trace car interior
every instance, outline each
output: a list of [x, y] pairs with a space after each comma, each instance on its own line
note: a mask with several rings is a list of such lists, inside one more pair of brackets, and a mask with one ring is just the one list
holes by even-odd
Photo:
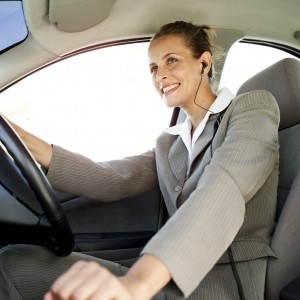
[[[163, 225], [169, 217], [159, 189], [129, 199], [111, 202], [107, 199], [100, 201], [52, 190], [43, 170], [39, 167], [7, 122], [1, 110], [1, 94], [16, 86], [28, 77], [50, 66], [91, 51], [114, 48], [119, 45], [149, 42], [153, 34], [162, 24], [178, 20], [193, 21], [211, 25], [216, 31], [215, 43], [221, 47], [224, 54], [215, 66], [217, 86], [220, 82], [222, 73], [230, 48], [237, 43], [261, 45], [278, 49], [286, 53], [288, 57], [275, 62], [249, 78], [238, 88], [237, 95], [255, 90], [267, 90], [276, 98], [280, 109], [279, 139], [280, 143], [280, 170], [276, 224], [271, 246], [278, 257], [269, 260], [267, 271], [265, 299], [272, 300], [300, 299], [300, 152], [300, 42], [299, 13], [300, 5], [297, 0], [282, 1], [278, 0], [254, 1], [223, 1], [137, 0], [77, 1], [70, 4], [68, 0], [24, 0], [20, 2], [24, 13], [28, 34], [15, 45], [0, 50], [0, 226], [1, 230], [0, 247], [21, 243], [46, 246], [59, 256], [68, 255], [72, 250], [131, 266], [136, 260], [143, 247]], [[169, 126], [183, 122], [186, 114], [178, 108], [174, 108]], [[245, 56], [243, 60], [250, 60], [254, 65], [258, 58], [254, 52], [251, 57]], [[49, 89], [56, 88], [49, 83]], [[90, 88], [84, 87], [87, 94]]]

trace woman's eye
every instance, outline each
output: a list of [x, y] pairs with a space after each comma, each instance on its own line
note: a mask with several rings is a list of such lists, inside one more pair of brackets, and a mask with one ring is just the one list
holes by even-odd
[[154, 66], [150, 68], [150, 70], [151, 74], [155, 73], [157, 70], [157, 66]]
[[177, 61], [177, 59], [172, 57], [170, 57], [169, 59], [168, 57], [167, 63], [170, 64], [171, 64]]

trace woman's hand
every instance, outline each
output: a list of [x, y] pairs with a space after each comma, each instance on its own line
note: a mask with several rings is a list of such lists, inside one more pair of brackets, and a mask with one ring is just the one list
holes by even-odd
[[46, 169], [48, 169], [52, 155], [52, 146], [43, 140], [32, 134], [26, 131], [22, 128], [11, 121], [8, 121], [26, 145], [38, 163]]
[[124, 300], [143, 299], [143, 297], [138, 297], [135, 293], [134, 288], [130, 282], [123, 277], [119, 278], [112, 274], [105, 268], [94, 262], [78, 261], [52, 285], [51, 290], [45, 295], [44, 300], [72, 300], [76, 299], [85, 300], [87, 299], [92, 300], [104, 300], [113, 299]]
[[149, 300], [169, 282], [171, 278], [169, 271], [161, 261], [150, 255], [145, 254], [132, 266], [124, 277], [118, 277], [109, 272], [107, 269], [94, 262], [90, 262], [80, 261], [76, 263], [65, 273], [56, 280], [52, 286], [49, 292], [45, 295], [44, 300]]

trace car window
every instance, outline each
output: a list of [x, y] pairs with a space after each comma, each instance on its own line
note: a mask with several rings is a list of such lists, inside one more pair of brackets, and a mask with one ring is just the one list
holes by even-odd
[[23, 13], [22, 2], [20, 1], [0, 1], [0, 53], [11, 47], [16, 44], [17, 44], [25, 39], [28, 33], [27, 27], [25, 23], [24, 15]]
[[72, 151], [81, 153], [95, 160], [108, 160], [141, 153], [153, 148], [157, 137], [169, 124], [173, 109], [167, 108], [152, 86], [147, 57], [147, 43], [134, 44], [104, 48], [74, 56], [49, 66], [35, 73], [2, 92], [0, 100], [0, 111], [20, 125], [51, 143], [60, 145]]
[[261, 45], [245, 43], [237, 42], [239, 43], [234, 44], [227, 55], [220, 83], [220, 88], [225, 86], [229, 88], [235, 94], [239, 88], [246, 80], [267, 67], [284, 58], [288, 57], [292, 57], [298, 59], [294, 56], [284, 51], [280, 50], [270, 47]]

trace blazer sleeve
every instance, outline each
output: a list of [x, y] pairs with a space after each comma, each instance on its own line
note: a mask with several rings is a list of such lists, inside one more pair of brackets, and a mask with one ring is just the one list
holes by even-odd
[[149, 151], [140, 155], [126, 158], [114, 161], [97, 163], [79, 154], [73, 153], [62, 148], [54, 145], [53, 152], [47, 176], [54, 189], [64, 192], [79, 196], [83, 196], [103, 201], [111, 201], [134, 196], [154, 189], [158, 187], [158, 182], [155, 164], [154, 151]]
[[226, 135], [222, 144], [214, 153], [210, 163], [206, 167], [195, 189], [184, 203], [169, 220], [165, 225], [148, 243], [142, 253], [150, 254], [156, 257], [166, 265], [170, 272], [173, 280], [185, 297], [190, 295], [230, 245], [234, 239], [243, 223], [245, 211], [245, 204], [262, 186], [275, 167], [278, 162], [278, 138], [279, 112], [277, 104], [272, 95], [263, 91], [258, 91], [240, 96], [233, 101], [226, 113], [231, 115], [225, 120], [225, 114], [222, 122], [228, 122]]

